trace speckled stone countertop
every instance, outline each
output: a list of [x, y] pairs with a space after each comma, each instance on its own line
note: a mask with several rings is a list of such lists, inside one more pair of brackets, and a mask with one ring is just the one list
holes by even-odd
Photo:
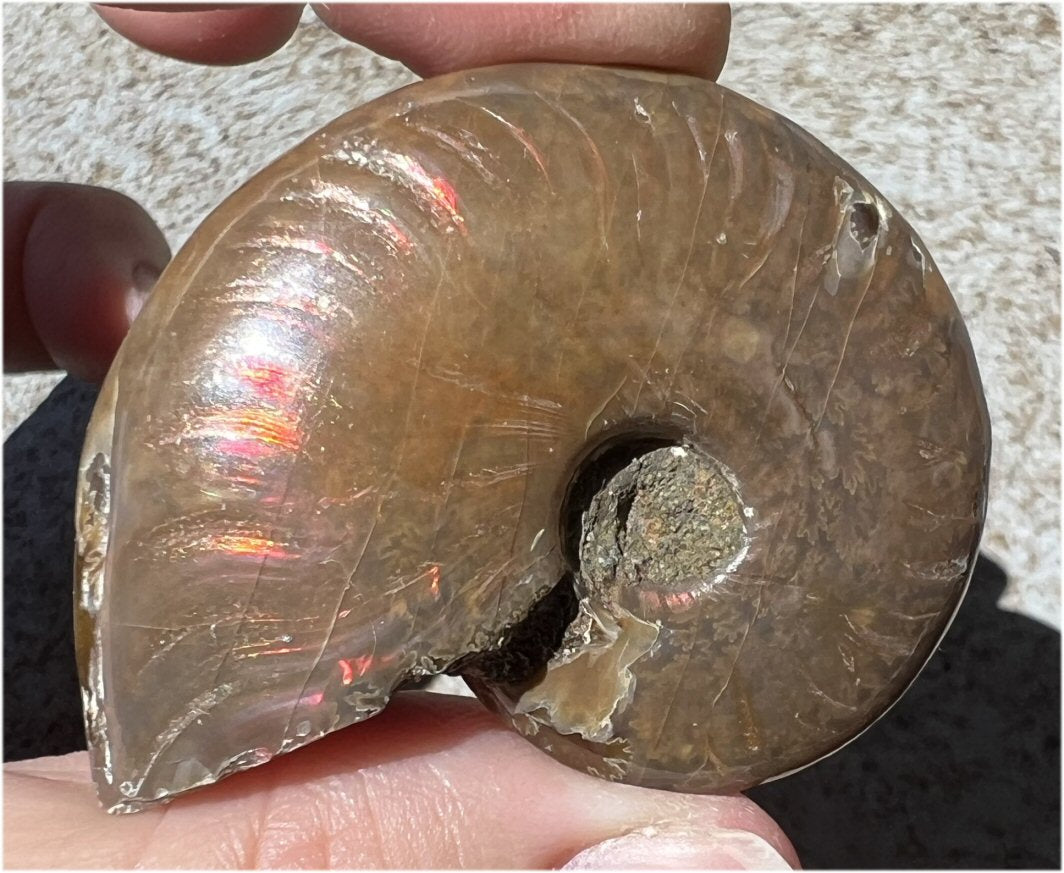
[[[984, 548], [1005, 570], [1010, 580], [1001, 605], [1060, 627], [1059, 463], [1059, 17], [1050, 6], [755, 6], [736, 8], [730, 56], [720, 81], [802, 124], [866, 175], [914, 225], [936, 259], [967, 320], [988, 396], [994, 432], [991, 500]], [[333, 117], [415, 78], [403, 67], [341, 40], [307, 12], [302, 28], [283, 50], [263, 62], [240, 68], [201, 68], [151, 55], [115, 36], [84, 6], [5, 6], [5, 178], [62, 180], [112, 186], [136, 198], [155, 216], [175, 250], [204, 216], [244, 179]], [[4, 437], [58, 381], [53, 377], [5, 376]]]

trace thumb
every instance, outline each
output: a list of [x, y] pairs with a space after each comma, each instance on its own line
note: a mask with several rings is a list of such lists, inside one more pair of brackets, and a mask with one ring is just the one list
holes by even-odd
[[773, 821], [747, 798], [684, 795], [605, 782], [567, 768], [526, 743], [473, 700], [412, 691], [401, 695], [380, 715], [166, 806], [130, 816], [107, 816], [94, 799], [84, 754], [7, 765], [5, 783], [5, 861], [13, 867], [168, 867], [227, 868], [255, 867], [320, 868], [630, 868], [663, 867], [721, 869], [786, 867], [797, 862], [792, 848]]
[[101, 381], [135, 314], [171, 255], [164, 237], [146, 212], [129, 197], [104, 188], [51, 182], [12, 182], [4, 184], [4, 370], [65, 369], [82, 379]]
[[608, 839], [581, 852], [564, 865], [564, 869], [690, 869], [713, 870], [791, 870], [791, 865], [765, 838], [752, 831], [739, 828], [709, 827], [702, 829], [666, 825], [646, 827], [615, 838]]

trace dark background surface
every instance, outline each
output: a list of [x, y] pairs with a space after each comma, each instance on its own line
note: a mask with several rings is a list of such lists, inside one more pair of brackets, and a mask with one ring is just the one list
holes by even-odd
[[995, 607], [1007, 581], [1002, 569], [981, 555], [966, 598], [940, 648], [907, 694], [876, 724], [842, 751], [792, 776], [746, 792], [781, 824], [807, 867], [879, 868], [944, 867], [979, 868], [1060, 868], [1060, 633], [1034, 620]]
[[[1003, 570], [984, 556], [979, 559], [969, 593], [941, 647], [910, 691], [881, 721], [839, 753], [799, 773], [748, 792], [785, 828], [806, 867], [1060, 868], [1060, 634], [1025, 616], [1000, 610], [995, 606], [1007, 583]], [[71, 629], [74, 488], [81, 445], [96, 390], [68, 377], [4, 445], [4, 760], [70, 752], [84, 747]]]

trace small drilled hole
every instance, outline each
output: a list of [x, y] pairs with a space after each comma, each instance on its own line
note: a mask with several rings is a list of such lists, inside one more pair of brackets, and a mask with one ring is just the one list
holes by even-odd
[[853, 204], [850, 213], [849, 229], [852, 236], [863, 249], [878, 236], [879, 224], [879, 213], [873, 204], [862, 202]]

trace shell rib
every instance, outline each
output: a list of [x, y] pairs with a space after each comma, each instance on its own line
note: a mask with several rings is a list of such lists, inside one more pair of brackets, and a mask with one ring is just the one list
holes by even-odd
[[[105, 807], [125, 812], [211, 782], [377, 713], [404, 680], [468, 664], [475, 691], [537, 744], [565, 762], [611, 779], [680, 790], [733, 791], [799, 768], [838, 748], [880, 716], [911, 682], [943, 634], [969, 580], [985, 509], [990, 428], [970, 344], [947, 287], [913, 231], [863, 178], [792, 123], [719, 86], [683, 77], [597, 68], [527, 65], [466, 72], [416, 84], [344, 115], [253, 178], [204, 221], [167, 270], [110, 372], [91, 424], [79, 482], [77, 624], [88, 735], [98, 790]], [[650, 438], [666, 450], [729, 527], [717, 563], [667, 579], [635, 555], [629, 534], [578, 534], [575, 555], [567, 524], [616, 509], [624, 493], [652, 535], [655, 487], [626, 472], [595, 504], [573, 507], [573, 480], [608, 448]], [[475, 654], [498, 650], [550, 592], [569, 594], [566, 633], [550, 663], [520, 677], [490, 673]]]

